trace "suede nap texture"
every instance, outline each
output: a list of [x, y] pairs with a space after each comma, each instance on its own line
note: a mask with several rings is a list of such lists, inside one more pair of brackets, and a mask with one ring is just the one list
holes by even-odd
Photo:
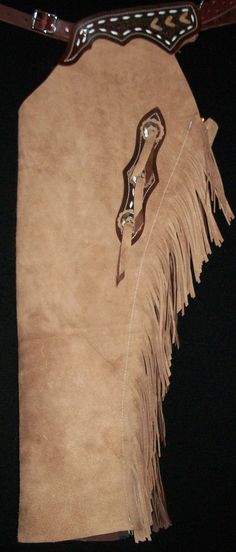
[[[147, 366], [147, 335], [155, 334], [150, 306], [152, 302], [152, 286], [157, 287], [163, 279], [171, 238], [176, 229], [168, 226], [172, 206], [184, 219], [187, 210], [181, 197], [189, 194], [193, 197], [197, 179], [201, 180], [206, 194], [207, 186], [198, 164], [205, 146], [202, 134], [204, 125], [189, 87], [175, 58], [147, 41], [137, 39], [123, 47], [101, 39], [76, 64], [66, 67], [58, 65], [43, 84], [26, 99], [20, 109], [19, 154], [17, 210], [17, 315], [19, 350], [20, 421], [20, 483], [19, 542], [47, 542], [90, 537], [114, 532], [133, 531], [136, 543], [151, 538], [151, 526], [155, 531], [171, 525], [160, 476], [156, 441], [165, 441], [164, 421], [159, 421], [152, 436], [152, 420], [161, 416], [161, 402], [168, 390], [171, 358], [169, 340], [163, 353], [159, 342], [151, 346], [157, 365], [151, 358], [149, 372]], [[160, 182], [148, 200], [145, 227], [141, 238], [129, 250], [125, 278], [116, 286], [116, 272], [119, 244], [115, 229], [115, 219], [123, 193], [123, 171], [134, 151], [136, 129], [140, 119], [156, 105], [161, 110], [167, 129], [165, 141], [158, 155], [157, 166]], [[195, 275], [198, 280], [202, 262], [207, 260], [209, 250], [204, 232], [206, 223], [197, 224], [203, 210], [189, 212], [189, 233], [192, 237]], [[174, 319], [187, 303], [186, 297], [191, 291], [190, 277], [186, 267], [184, 290], [176, 291]], [[210, 228], [210, 238], [220, 245], [221, 237], [214, 225], [207, 198], [206, 215]], [[218, 191], [228, 221], [232, 216], [219, 184]], [[177, 340], [173, 321], [161, 325], [170, 328], [172, 341]], [[211, 145], [216, 130], [213, 122], [209, 121], [209, 141]], [[163, 272], [155, 273], [156, 254], [162, 260]], [[185, 162], [191, 166], [194, 176], [183, 170]], [[167, 246], [157, 250], [160, 235]], [[202, 239], [206, 250], [203, 255]]]

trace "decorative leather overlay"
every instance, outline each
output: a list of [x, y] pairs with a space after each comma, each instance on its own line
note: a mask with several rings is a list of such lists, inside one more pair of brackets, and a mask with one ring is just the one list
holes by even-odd
[[145, 225], [145, 213], [147, 201], [151, 193], [159, 181], [156, 165], [156, 157], [166, 135], [166, 128], [164, 119], [159, 109], [156, 107], [142, 117], [138, 125], [137, 131], [136, 142], [134, 153], [130, 161], [123, 171], [124, 183], [124, 190], [122, 202], [116, 218], [116, 230], [118, 238], [121, 242], [124, 225], [128, 222], [133, 224], [134, 228], [132, 235], [131, 244], [133, 244], [138, 240], [142, 233]]
[[77, 61], [84, 51], [88, 49], [97, 38], [104, 38], [112, 40], [120, 44], [124, 44], [133, 38], [140, 37], [148, 39], [156, 43], [170, 53], [175, 53], [187, 39], [199, 32], [199, 12], [197, 6], [191, 3], [180, 3], [168, 5], [149, 6], [116, 11], [108, 13], [102, 13], [93, 17], [81, 20], [74, 28], [74, 35], [66, 51], [60, 61], [63, 64], [68, 64]]

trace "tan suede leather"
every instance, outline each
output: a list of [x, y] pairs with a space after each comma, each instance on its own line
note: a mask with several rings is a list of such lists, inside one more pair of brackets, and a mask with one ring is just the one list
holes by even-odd
[[[19, 347], [20, 421], [20, 503], [18, 542], [47, 542], [82, 538], [133, 530], [135, 542], [151, 540], [151, 532], [171, 526], [159, 469], [160, 444], [165, 444], [165, 427], [161, 405], [169, 388], [172, 345], [177, 342], [177, 312], [184, 311], [190, 296], [194, 297], [193, 281], [199, 281], [203, 263], [211, 251], [210, 241], [220, 246], [222, 238], [213, 216], [210, 197], [217, 198], [228, 222], [233, 218], [210, 147], [216, 130], [214, 122], [201, 120], [194, 98], [175, 58], [150, 42], [137, 38], [123, 47], [101, 38], [74, 64], [67, 67], [58, 65], [43, 84], [28, 97], [20, 108], [18, 195], [17, 208], [17, 312]], [[142, 234], [135, 244], [127, 249], [125, 276], [120, 283], [116, 284], [117, 263], [120, 245], [116, 232], [115, 223], [123, 192], [123, 171], [133, 154], [137, 127], [141, 118], [157, 105], [166, 123], [166, 135], [157, 157], [158, 183], [147, 201], [145, 226]]]

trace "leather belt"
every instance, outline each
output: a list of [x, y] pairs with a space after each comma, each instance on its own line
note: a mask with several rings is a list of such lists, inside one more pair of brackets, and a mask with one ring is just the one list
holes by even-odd
[[66, 64], [75, 62], [85, 49], [89, 48], [95, 39], [101, 37], [110, 39], [123, 44], [135, 37], [140, 36], [156, 42], [170, 53], [175, 53], [185, 43], [196, 38], [199, 31], [235, 23], [236, 19], [236, 0], [208, 0], [201, 3], [200, 7], [190, 2], [179, 2], [167, 5], [163, 4], [144, 6], [140, 6], [108, 12], [103, 12], [94, 16], [90, 16], [75, 23], [58, 18], [57, 15], [36, 9], [32, 15], [7, 6], [0, 3], [0, 20], [5, 22], [67, 43], [67, 47], [60, 63]]
[[61, 41], [68, 42], [70, 38], [74, 25], [74, 23], [60, 19], [54, 14], [49, 13], [36, 9], [33, 14], [29, 14], [8, 6], [0, 4], [0, 20], [6, 23], [31, 31], [42, 34]]

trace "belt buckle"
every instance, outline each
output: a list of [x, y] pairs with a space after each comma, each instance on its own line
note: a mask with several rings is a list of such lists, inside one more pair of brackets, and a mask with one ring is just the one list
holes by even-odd
[[45, 34], [51, 34], [55, 33], [56, 29], [56, 23], [58, 18], [57, 15], [42, 11], [43, 10], [36, 9], [33, 14], [32, 17], [32, 29], [36, 31], [41, 32]]

